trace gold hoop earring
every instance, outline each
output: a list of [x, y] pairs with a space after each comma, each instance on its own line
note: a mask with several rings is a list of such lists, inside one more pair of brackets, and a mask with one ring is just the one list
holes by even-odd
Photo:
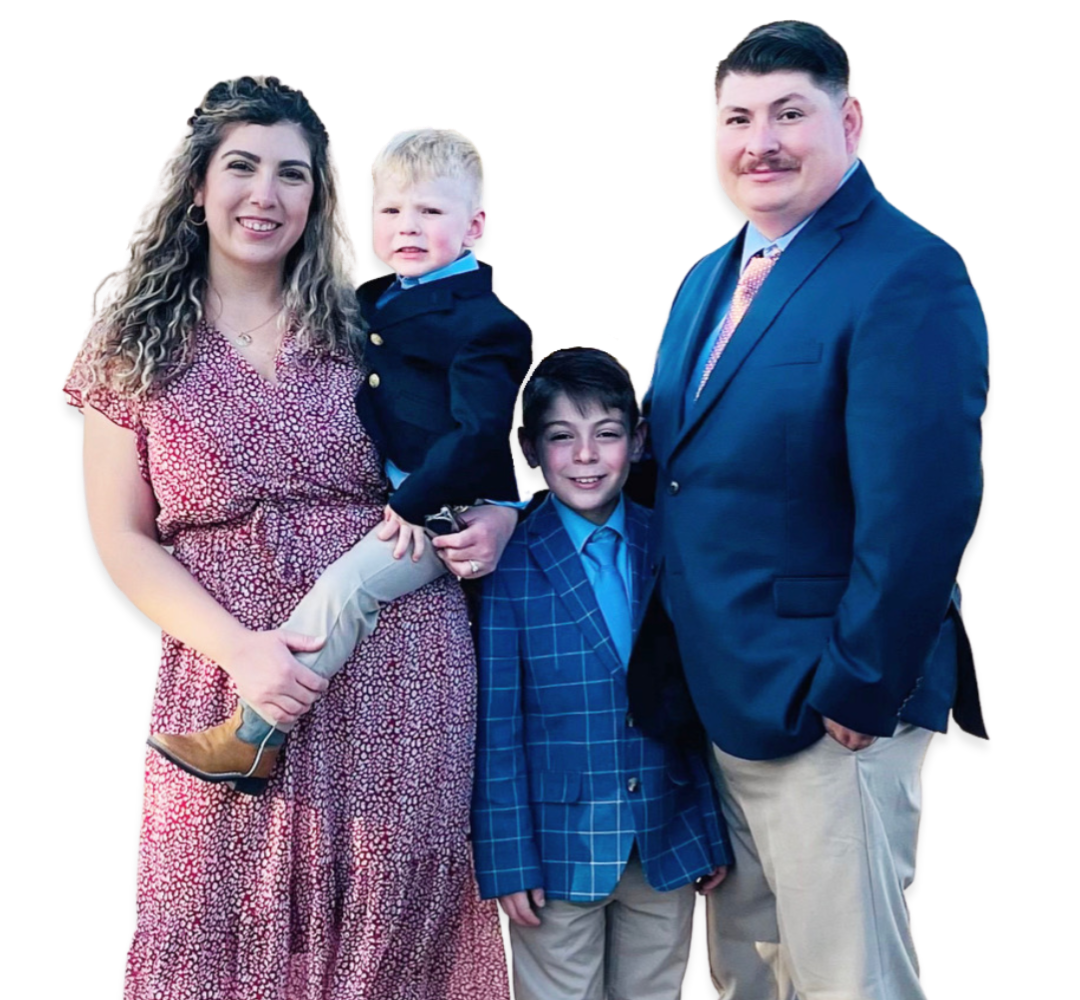
[[192, 225], [198, 227], [206, 225], [205, 210], [203, 210], [203, 214], [201, 220], [196, 218], [193, 214], [193, 210], [202, 208], [193, 202], [188, 207], [185, 214], [187, 221]]

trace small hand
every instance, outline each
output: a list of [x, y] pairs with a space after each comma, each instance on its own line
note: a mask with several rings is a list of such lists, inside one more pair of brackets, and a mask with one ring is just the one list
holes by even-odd
[[241, 642], [221, 665], [234, 680], [239, 694], [261, 716], [274, 725], [292, 724], [307, 712], [328, 687], [328, 681], [299, 663], [290, 651], [314, 652], [323, 646], [324, 640], [280, 629], [264, 631], [248, 631]]
[[541, 922], [535, 910], [541, 909], [546, 905], [545, 896], [543, 888], [535, 888], [527, 891], [521, 891], [499, 897], [499, 904], [512, 923], [522, 926], [539, 926]]
[[708, 895], [723, 882], [727, 875], [728, 871], [728, 866], [722, 865], [713, 869], [710, 874], [699, 879], [696, 884], [697, 892], [703, 896]]
[[856, 751], [864, 749], [876, 741], [876, 737], [863, 734], [843, 726], [830, 719], [823, 717], [824, 726], [829, 736], [837, 742], [849, 750]]
[[385, 541], [398, 536], [393, 552], [394, 559], [400, 559], [408, 552], [411, 544], [413, 562], [419, 561], [427, 543], [427, 537], [423, 528], [401, 518], [389, 505], [384, 510], [384, 523], [377, 531], [377, 537]]
[[458, 516], [468, 525], [463, 531], [437, 537], [432, 542], [449, 571], [459, 578], [476, 579], [491, 573], [494, 569], [518, 523], [518, 512], [516, 508], [486, 504], [470, 508]]

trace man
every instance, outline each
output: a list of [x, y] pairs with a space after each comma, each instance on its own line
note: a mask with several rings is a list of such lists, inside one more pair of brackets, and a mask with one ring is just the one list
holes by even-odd
[[[980, 424], [987, 384], [985, 325], [959, 255], [884, 201], [857, 157], [863, 113], [847, 92], [848, 62], [841, 46], [814, 25], [789, 21], [758, 27], [717, 68], [717, 166], [722, 185], [749, 221], [739, 236], [690, 270], [673, 304], [646, 404], [658, 479], [654, 525], [659, 532], [661, 598], [675, 626], [687, 687], [714, 749], [718, 787], [731, 830], [736, 862], [727, 883], [710, 904], [710, 952], [714, 979], [724, 1000], [917, 1000], [922, 997], [903, 893], [913, 879], [921, 764], [932, 730], [945, 731], [949, 709], [962, 727], [985, 737], [954, 577], [976, 518], [981, 493]], [[672, 715], [671, 687], [659, 692], [646, 655], [630, 665], [635, 718], [647, 728], [660, 728]]]

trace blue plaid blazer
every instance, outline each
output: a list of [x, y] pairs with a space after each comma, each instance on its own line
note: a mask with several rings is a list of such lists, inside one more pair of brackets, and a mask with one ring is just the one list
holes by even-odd
[[[541, 886], [551, 898], [583, 902], [601, 899], [613, 891], [636, 841], [646, 877], [653, 888], [664, 891], [688, 884], [730, 859], [707, 768], [701, 756], [647, 738], [629, 716], [625, 667], [620, 661], [580, 559], [549, 498], [517, 528], [494, 574], [485, 579], [480, 622], [480, 664], [477, 772], [473, 808], [473, 837], [478, 883], [485, 899]], [[646, 589], [648, 511], [627, 500], [626, 527], [634, 584], [634, 621], [641, 621], [641, 595]]]

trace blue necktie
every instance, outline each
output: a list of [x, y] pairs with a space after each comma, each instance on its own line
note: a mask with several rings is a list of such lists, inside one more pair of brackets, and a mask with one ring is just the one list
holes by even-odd
[[621, 662], [626, 665], [629, 659], [632, 641], [632, 625], [629, 601], [624, 581], [618, 567], [618, 548], [621, 538], [611, 527], [600, 527], [591, 535], [584, 548], [583, 554], [597, 569], [592, 583], [597, 601]]

